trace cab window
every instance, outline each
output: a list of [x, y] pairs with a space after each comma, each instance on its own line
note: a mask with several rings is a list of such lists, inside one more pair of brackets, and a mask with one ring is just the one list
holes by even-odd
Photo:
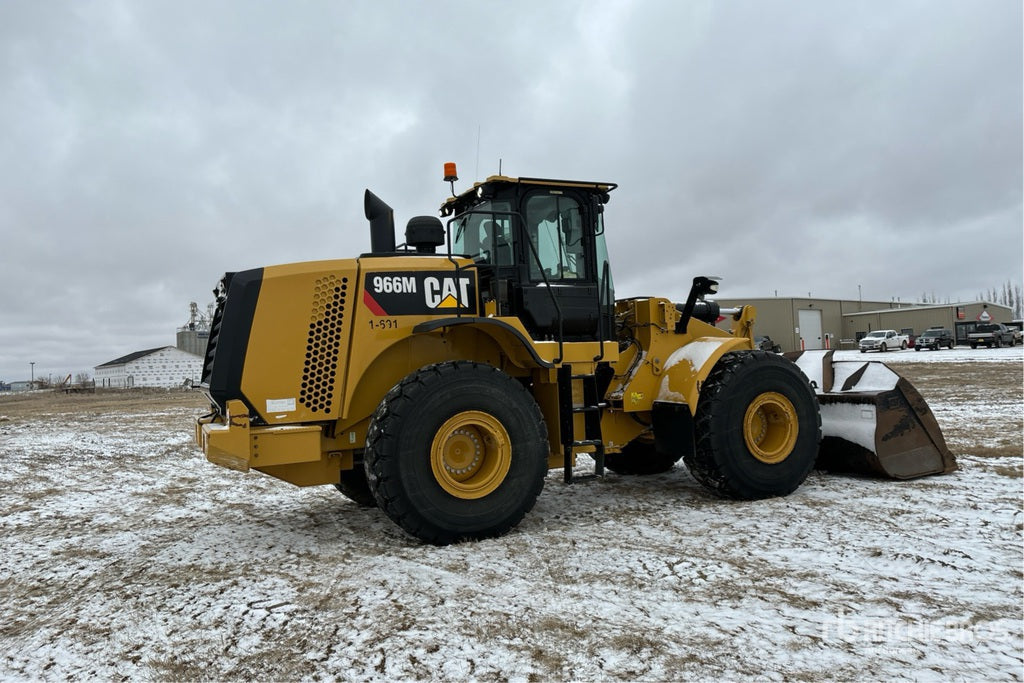
[[600, 212], [598, 215], [598, 224], [595, 241], [599, 284], [600, 289], [601, 303], [607, 305], [614, 305], [614, 284], [611, 272], [607, 247], [605, 237], [603, 222], [603, 216]]
[[478, 263], [493, 265], [513, 265], [514, 261], [512, 246], [511, 207], [509, 201], [484, 201], [474, 207], [470, 212], [456, 221], [453, 228], [452, 253], [468, 256]]
[[558, 194], [536, 194], [527, 198], [525, 209], [525, 218], [527, 233], [532, 249], [528, 256], [529, 274], [531, 281], [579, 279], [587, 277], [582, 216], [579, 203], [573, 198]]

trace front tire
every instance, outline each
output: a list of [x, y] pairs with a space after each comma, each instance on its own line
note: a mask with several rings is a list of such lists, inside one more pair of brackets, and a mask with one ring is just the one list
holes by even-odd
[[386, 395], [371, 419], [365, 456], [368, 484], [380, 508], [407, 532], [426, 542], [442, 545], [465, 539], [480, 539], [505, 534], [531, 510], [545, 482], [548, 452], [547, 431], [539, 407], [523, 385], [494, 367], [465, 360], [430, 365], [409, 375]]
[[720, 359], [702, 387], [695, 417], [696, 443], [694, 453], [683, 458], [694, 477], [707, 488], [723, 496], [749, 500], [790, 494], [803, 482], [814, 465], [821, 436], [820, 415], [816, 397], [806, 378], [796, 365], [784, 358], [755, 351], [726, 354]]

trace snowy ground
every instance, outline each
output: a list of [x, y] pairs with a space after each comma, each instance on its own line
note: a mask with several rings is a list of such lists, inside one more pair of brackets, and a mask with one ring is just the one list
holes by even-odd
[[2, 679], [296, 679], [300, 678], [489, 680], [745, 678], [812, 679], [1022, 679], [1022, 352], [1016, 349], [889, 353], [850, 357], [886, 361], [914, 382], [931, 404], [962, 467], [954, 474], [902, 483], [817, 474], [789, 498], [748, 503], [717, 500], [704, 492], [682, 468], [651, 478], [610, 476], [600, 482], [564, 487], [556, 470], [532, 513], [506, 538], [442, 548], [419, 545], [375, 510], [359, 509], [329, 487], [302, 490], [264, 476], [226, 471], [207, 463], [191, 444], [191, 420], [202, 404], [197, 395], [183, 394], [0, 397], [0, 503], [4, 551], [0, 560]]

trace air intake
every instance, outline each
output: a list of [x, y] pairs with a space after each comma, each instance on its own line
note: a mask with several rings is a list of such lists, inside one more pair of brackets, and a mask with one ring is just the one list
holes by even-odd
[[409, 220], [406, 230], [406, 243], [410, 246], [414, 247], [417, 253], [427, 253], [432, 254], [436, 252], [436, 247], [445, 243], [445, 233], [443, 225], [438, 217], [430, 216], [417, 216]]
[[337, 368], [341, 344], [348, 279], [328, 275], [316, 281], [312, 303], [312, 312], [307, 343], [303, 375], [299, 395], [300, 403], [312, 412], [329, 413], [333, 405], [333, 392], [337, 377]]

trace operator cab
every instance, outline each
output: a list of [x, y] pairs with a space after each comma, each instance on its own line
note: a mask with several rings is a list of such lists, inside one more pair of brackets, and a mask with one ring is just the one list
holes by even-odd
[[614, 292], [605, 241], [602, 215], [614, 183], [591, 183], [545, 179], [492, 176], [467, 191], [448, 199], [441, 208], [441, 217], [447, 217], [450, 254], [471, 257], [477, 266], [481, 308], [493, 301], [498, 315], [518, 317], [535, 340], [589, 341], [614, 338]]

